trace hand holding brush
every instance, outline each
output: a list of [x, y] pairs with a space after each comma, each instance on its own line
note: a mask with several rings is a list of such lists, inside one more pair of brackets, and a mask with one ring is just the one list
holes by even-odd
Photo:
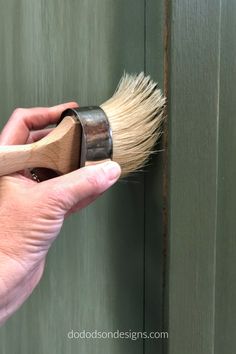
[[163, 117], [163, 111], [164, 99], [156, 84], [142, 73], [136, 76], [124, 75], [114, 95], [99, 107], [95, 106], [67, 109], [62, 113], [59, 125], [49, 134], [41, 140], [31, 144], [8, 146], [0, 147], [0, 176], [26, 169], [40, 167], [52, 170], [58, 175], [67, 173], [87, 165], [110, 159], [117, 162], [121, 167], [121, 176], [124, 176], [143, 167], [155, 144], [160, 134], [160, 127]]
[[[71, 213], [85, 207], [116, 182], [122, 172], [123, 176], [143, 166], [160, 133], [164, 100], [155, 84], [141, 74], [135, 77], [125, 76], [113, 97], [99, 107], [78, 108], [76, 103], [70, 103], [49, 108], [18, 109], [9, 120], [0, 137], [0, 214], [1, 229], [0, 244], [0, 323], [5, 322], [7, 318], [19, 308], [37, 285], [43, 273], [46, 256], [51, 245], [59, 233], [65, 217]], [[39, 183], [16, 171], [37, 167], [53, 170], [59, 176]], [[56, 123], [61, 116], [61, 123], [47, 135], [47, 131], [29, 132], [33, 129], [40, 129], [50, 124]]]

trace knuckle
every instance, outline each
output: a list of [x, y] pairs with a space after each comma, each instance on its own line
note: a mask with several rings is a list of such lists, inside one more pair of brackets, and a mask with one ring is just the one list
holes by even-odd
[[53, 210], [59, 209], [62, 210], [66, 207], [66, 203], [67, 197], [66, 199], [65, 194], [62, 188], [59, 188], [58, 186], [56, 187], [52, 187], [50, 192], [48, 193], [47, 198], [47, 203], [50, 209]]
[[12, 119], [16, 121], [19, 120], [19, 121], [28, 116], [29, 109], [23, 108], [16, 108], [13, 112], [10, 119]]
[[28, 109], [23, 108], [19, 108], [21, 107], [17, 108], [14, 110], [12, 115], [15, 116], [21, 116], [25, 114], [27, 110]]
[[105, 172], [104, 173], [103, 169], [100, 169], [96, 174], [92, 174], [87, 176], [87, 180], [91, 186], [93, 190], [95, 193], [99, 193], [105, 189], [107, 184], [107, 180]]
[[77, 102], [73, 101], [70, 103], [70, 104], [74, 106], [79, 106]]

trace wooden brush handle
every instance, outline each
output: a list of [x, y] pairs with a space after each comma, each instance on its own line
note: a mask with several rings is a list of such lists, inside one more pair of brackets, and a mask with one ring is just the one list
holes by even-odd
[[25, 168], [32, 167], [37, 165], [37, 160], [36, 162], [35, 160], [36, 165], [34, 165], [34, 159], [35, 161], [33, 150], [32, 144], [28, 144], [26, 145], [22, 145], [4, 146], [0, 146], [0, 176], [6, 175], [23, 169]]
[[53, 170], [60, 174], [65, 174], [78, 168], [80, 153], [80, 148], [81, 126], [73, 117], [69, 116], [64, 118], [60, 124], [50, 133], [45, 137], [37, 142], [31, 144], [6, 146], [0, 146], [0, 176], [6, 175], [15, 172], [22, 170], [26, 168], [41, 167], [48, 168]]

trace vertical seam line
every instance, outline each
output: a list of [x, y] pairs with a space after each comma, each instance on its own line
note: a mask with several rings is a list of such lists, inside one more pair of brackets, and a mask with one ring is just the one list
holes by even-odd
[[218, 187], [219, 165], [219, 131], [220, 109], [220, 86], [221, 64], [221, 39], [222, 17], [222, 0], [219, 0], [219, 25], [218, 48], [218, 54], [217, 77], [217, 96], [216, 119], [216, 183], [215, 187], [216, 189], [216, 195], [215, 218], [215, 228], [214, 251], [214, 256], [213, 281], [214, 279], [213, 288], [213, 319], [212, 342], [212, 354], [216, 353], [215, 352], [215, 323], [216, 301], [216, 274], [217, 258], [216, 260], [217, 254], [217, 239], [218, 217]]
[[[169, 306], [168, 291], [169, 274], [168, 273], [168, 261], [169, 263], [168, 254], [169, 243], [168, 236], [168, 225], [169, 221], [168, 214], [168, 193], [169, 195], [168, 170], [169, 169], [168, 160], [168, 101], [164, 109], [165, 120], [163, 128], [163, 151], [164, 149], [163, 158], [163, 224], [163, 265], [162, 278], [163, 276], [162, 285], [162, 326], [164, 330], [167, 330], [169, 326], [168, 319]], [[164, 95], [168, 100], [169, 90], [169, 75], [170, 31], [170, 15], [171, 9], [170, 0], [163, 0], [164, 12], [164, 19], [163, 23], [164, 29], [163, 34], [164, 66], [163, 68], [164, 72], [163, 83], [164, 91]], [[163, 341], [162, 348], [162, 353], [167, 353], [168, 349], [168, 341], [166, 342]]]
[[[145, 175], [144, 173], [143, 180], [143, 197], [144, 211], [143, 215], [144, 221], [143, 219], [144, 224], [143, 237], [143, 332], [145, 331], [146, 321], [146, 269], [146, 189], [145, 191], [146, 185], [146, 180]], [[143, 67], [145, 75], [146, 73], [146, 59], [147, 49], [146, 51], [147, 43], [146, 44], [147, 37], [146, 29], [147, 21], [147, 17], [146, 19], [147, 13], [147, 0], [144, 0], [144, 19], [143, 17], [144, 23], [144, 50]], [[143, 338], [143, 349], [142, 347], [143, 354], [145, 354], [145, 338]]]

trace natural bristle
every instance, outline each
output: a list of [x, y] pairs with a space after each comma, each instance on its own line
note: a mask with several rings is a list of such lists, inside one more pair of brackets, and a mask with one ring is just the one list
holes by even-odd
[[143, 167], [155, 144], [160, 134], [160, 129], [163, 118], [163, 109], [165, 101], [160, 89], [157, 88], [157, 84], [151, 80], [149, 76], [145, 76], [143, 72], [138, 75], [134, 75], [124, 74], [113, 96], [107, 101], [101, 105], [109, 120], [112, 132], [113, 146], [113, 160], [120, 164], [122, 171], [122, 177]]

